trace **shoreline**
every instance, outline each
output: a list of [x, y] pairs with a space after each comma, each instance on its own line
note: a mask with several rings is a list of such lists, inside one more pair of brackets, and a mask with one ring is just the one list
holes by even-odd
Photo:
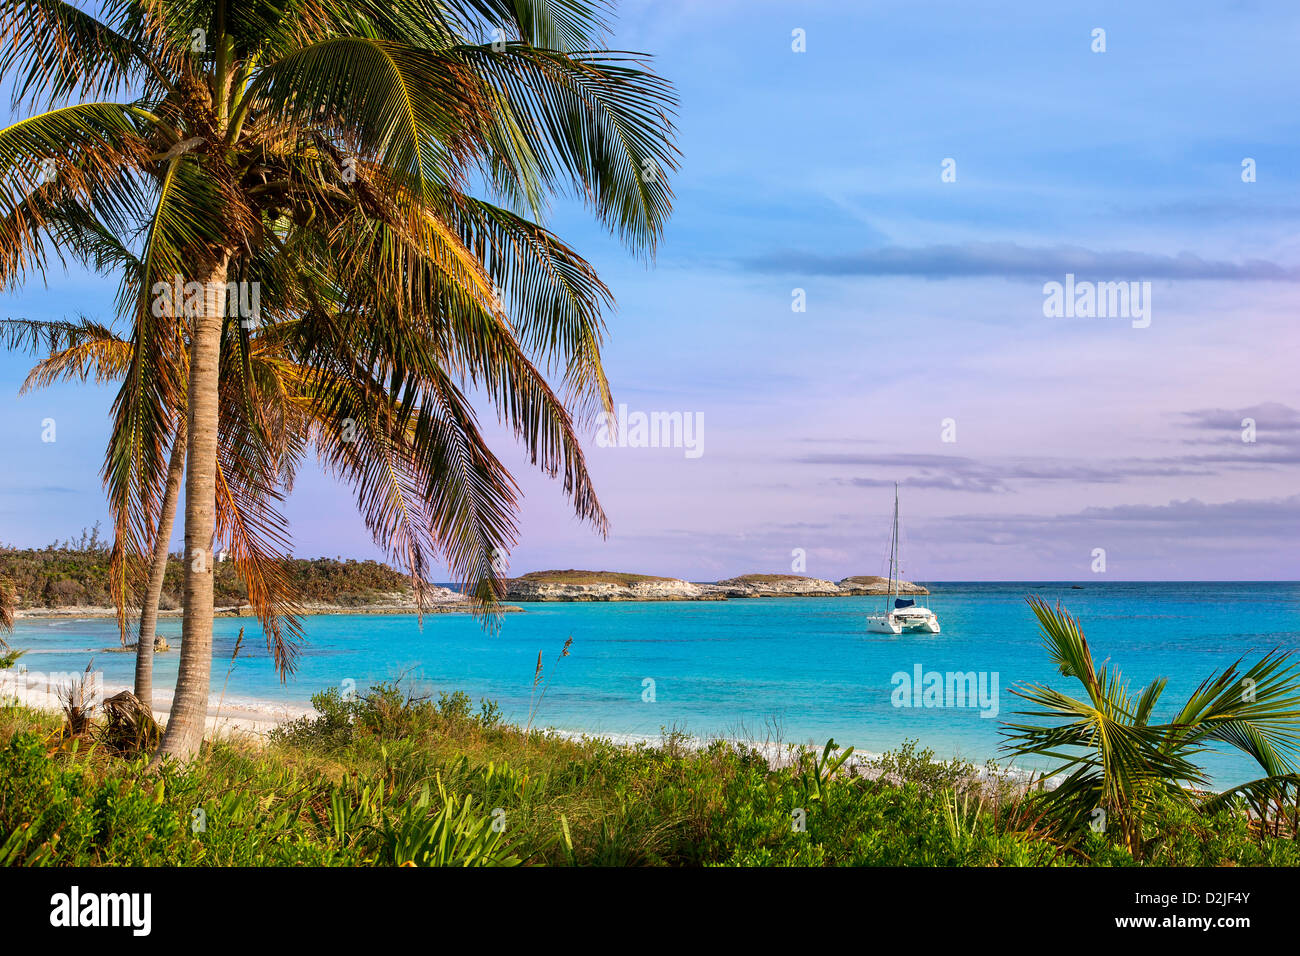
[[[314, 707], [288, 703], [280, 703], [258, 698], [223, 696], [219, 694], [209, 702], [205, 737], [221, 738], [244, 734], [263, 738], [272, 729], [288, 721], [315, 714]], [[49, 688], [49, 681], [33, 677], [38, 672], [0, 670], [0, 702], [15, 700], [21, 707], [58, 713], [62, 711], [62, 703], [57, 688]], [[152, 712], [161, 725], [168, 718], [174, 690], [159, 689], [154, 692]], [[112, 682], [102, 682], [102, 693], [104, 697], [132, 689], [131, 685]]]
[[[315, 604], [297, 609], [298, 616], [342, 616], [442, 614], [473, 614], [472, 609], [459, 603], [443, 603], [427, 605], [421, 612], [414, 604], [350, 606]], [[116, 608], [88, 605], [84, 606], [71, 606], [20, 608], [15, 611], [15, 620], [74, 619], [104, 619], [117, 617]], [[246, 606], [216, 608], [213, 615], [218, 618], [245, 618], [256, 619], [256, 615]], [[158, 619], [180, 619], [183, 615], [183, 609], [159, 609]], [[506, 613], [522, 613], [526, 609], [502, 603], [497, 610]], [[128, 615], [128, 620], [138, 620], [138, 614]]]
[[[320, 715], [310, 704], [272, 701], [266, 698], [217, 696], [209, 701], [205, 739], [249, 738], [264, 743], [271, 730], [294, 720]], [[772, 770], [794, 766], [802, 753], [819, 754], [825, 743], [811, 740], [801, 743], [793, 741], [684, 734], [671, 739], [689, 751], [701, 751], [718, 741], [750, 748], [762, 754]], [[11, 669], [0, 671], [0, 707], [12, 701], [30, 709], [58, 713], [63, 709], [58, 692], [45, 686], [47, 682]], [[585, 731], [549, 726], [532, 728], [536, 731], [578, 743], [604, 741], [621, 748], [665, 747], [670, 739], [664, 734]], [[936, 754], [936, 760], [960, 759], [973, 765], [971, 779], [984, 783], [1007, 781], [1028, 786], [1039, 772], [1001, 765], [992, 775], [984, 764], [971, 757], [944, 758]], [[856, 749], [846, 764], [871, 779], [883, 772], [870, 766], [885, 753]], [[167, 721], [174, 690], [155, 690], [152, 713], [161, 726]], [[133, 689], [127, 684], [103, 682], [102, 697]], [[1055, 777], [1045, 780], [1048, 787], [1055, 786]], [[509, 725], [522, 734], [523, 727]]]

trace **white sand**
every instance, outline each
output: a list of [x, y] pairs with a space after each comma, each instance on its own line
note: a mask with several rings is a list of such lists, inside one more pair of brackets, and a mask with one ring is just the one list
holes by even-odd
[[[209, 702], [207, 725], [207, 737], [226, 737], [244, 735], [261, 737], [276, 726], [287, 721], [316, 713], [310, 706], [299, 706], [228, 696], [222, 701], [220, 694], [214, 694]], [[34, 671], [28, 672], [15, 668], [0, 671], [0, 700], [15, 700], [24, 707], [60, 713], [62, 706], [58, 684], [51, 675]], [[154, 691], [154, 716], [162, 724], [168, 719], [173, 690], [160, 688]], [[101, 697], [108, 697], [120, 691], [133, 689], [126, 685], [104, 683]]]

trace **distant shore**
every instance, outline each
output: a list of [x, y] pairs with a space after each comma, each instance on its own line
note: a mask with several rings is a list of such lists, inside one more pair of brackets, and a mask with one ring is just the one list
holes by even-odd
[[[301, 616], [342, 615], [364, 615], [467, 614], [473, 611], [467, 600], [426, 603], [421, 613], [413, 600], [399, 603], [347, 605], [316, 603], [299, 607], [297, 613]], [[15, 619], [115, 618], [117, 611], [111, 606], [62, 606], [50, 608], [43, 607], [21, 608], [15, 612]], [[256, 617], [249, 605], [215, 608], [215, 617]], [[182, 618], [183, 609], [159, 609], [158, 618], [177, 619]], [[504, 604], [496, 609], [506, 613], [523, 612], [522, 608]]]
[[697, 583], [675, 578], [607, 571], [554, 570], [529, 573], [508, 581], [506, 600], [518, 602], [609, 601], [701, 601], [758, 598], [883, 596], [896, 592], [903, 595], [928, 595], [929, 589], [911, 582], [894, 581], [878, 576], [861, 575], [844, 578], [837, 582], [794, 574], [747, 574], [711, 583]]
[[[506, 580], [506, 593], [498, 610], [508, 613], [525, 610], [516, 604], [553, 602], [721, 601], [734, 599], [881, 596], [895, 593], [908, 596], [929, 595], [927, 587], [906, 581], [891, 581], [881, 576], [857, 575], [835, 581], [794, 574], [750, 573], [714, 582], [691, 582], [684, 579], [623, 572], [575, 570], [536, 571]], [[423, 608], [417, 607], [412, 590], [389, 579], [388, 589], [343, 593], [340, 600], [331, 600], [317, 588], [317, 595], [298, 604], [299, 615], [394, 615], [472, 613], [475, 609], [468, 597], [454, 588], [427, 586]], [[19, 619], [115, 618], [117, 611], [82, 588], [82, 593], [58, 604], [36, 605], [30, 598], [40, 591], [20, 589]], [[255, 617], [248, 603], [224, 604], [219, 601], [214, 613], [219, 617]], [[183, 615], [179, 607], [159, 608], [159, 618], [174, 619]], [[382, 572], [395, 575], [390, 569], [378, 564]]]

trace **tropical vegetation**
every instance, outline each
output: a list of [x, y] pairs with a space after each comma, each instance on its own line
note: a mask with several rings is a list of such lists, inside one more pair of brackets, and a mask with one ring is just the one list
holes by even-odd
[[[93, 380], [116, 387], [102, 472], [113, 528], [46, 551], [6, 552], [0, 580], [0, 638], [10, 630], [19, 601], [107, 600], [140, 617], [136, 690], [91, 707], [73, 691], [61, 716], [0, 701], [0, 865], [1300, 865], [1300, 664], [1281, 650], [1227, 665], [1171, 712], [1160, 679], [1132, 692], [1111, 663], [1097, 664], [1077, 620], [1031, 599], [1049, 656], [1082, 697], [1036, 682], [1015, 689], [1029, 708], [1006, 726], [1006, 755], [1052, 765], [1031, 779], [904, 746], [866, 762], [830, 740], [819, 750], [718, 741], [701, 746], [666, 728], [661, 745], [624, 746], [532, 729], [548, 676], [523, 728], [505, 724], [495, 703], [444, 691], [435, 702], [396, 685], [315, 696], [316, 714], [282, 726], [266, 739], [205, 740], [215, 602], [228, 595], [253, 606], [281, 674], [294, 668], [300, 601], [319, 590], [371, 592], [400, 578], [418, 597], [441, 561], [487, 614], [505, 593], [501, 558], [515, 541], [519, 487], [480, 429], [479, 406], [489, 408], [541, 470], [558, 478], [579, 519], [607, 528], [578, 437], [590, 417], [613, 408], [601, 352], [611, 293], [588, 262], [541, 223], [553, 198], [573, 193], [632, 253], [652, 258], [671, 208], [672, 89], [637, 56], [608, 49], [605, 5], [579, 0], [103, 0], [86, 9], [63, 0], [0, 0], [0, 69], [24, 118], [0, 130], [0, 289], [11, 291], [68, 259], [118, 282], [109, 320], [6, 321], [4, 343], [42, 355], [28, 384]], [[309, 453], [348, 487], [373, 537], [398, 568], [295, 562], [281, 504]], [[179, 677], [165, 732], [149, 716], [153, 622], [168, 603], [183, 608]], [[1251, 782], [1213, 793], [1201, 757], [1215, 748], [1244, 753], [1260, 767]], [[184, 552], [168, 554], [175, 514], [183, 513]]]
[[621, 746], [602, 740], [580, 740], [504, 725], [492, 703], [453, 693], [427, 701], [386, 685], [349, 702], [335, 691], [316, 697], [319, 716], [286, 726], [268, 742], [212, 741], [191, 765], [147, 772], [147, 754], [116, 753], [106, 728], [70, 738], [60, 718], [16, 708], [0, 709], [0, 865], [523, 865], [770, 866], [779, 865], [1088, 866], [1300, 865], [1295, 828], [1262, 826], [1240, 807], [1155, 796], [1146, 817], [1152, 841], [1142, 856], [1133, 855], [1115, 831], [1064, 830], [1044, 818], [1038, 792], [995, 777], [982, 780], [968, 761], [941, 761], [911, 742], [875, 761], [834, 766], [845, 751], [813, 752], [776, 767], [759, 748], [718, 742], [697, 750], [669, 729], [659, 745]]
[[[118, 720], [41, 714], [15, 706], [0, 708], [0, 863], [198, 865], [730, 865], [1107, 866], [1300, 865], [1300, 827], [1294, 797], [1292, 735], [1300, 722], [1294, 667], [1286, 656], [1271, 653], [1243, 671], [1239, 663], [1208, 679], [1171, 720], [1153, 721], [1162, 681], [1131, 697], [1115, 668], [1095, 665], [1082, 632], [1067, 612], [1034, 601], [1047, 649], [1064, 674], [1081, 679], [1090, 695], [1078, 701], [1039, 684], [1018, 688], [1052, 723], [1006, 725], [1009, 751], [1058, 761], [1033, 778], [957, 759], [941, 761], [912, 741], [881, 757], [863, 761], [831, 740], [820, 751], [769, 741], [715, 741], [699, 747], [683, 733], [666, 727], [660, 745], [624, 746], [537, 730], [507, 725], [495, 703], [445, 691], [435, 700], [394, 684], [378, 684], [359, 696], [332, 689], [314, 696], [315, 714], [280, 726], [264, 742], [249, 738], [209, 741], [197, 761], [151, 772], [139, 729]], [[1279, 771], [1220, 793], [1198, 787], [1208, 779], [1194, 757], [1221, 740]], [[1224, 693], [1252, 674], [1254, 699], [1235, 702]]]
[[[606, 11], [597, 3], [512, 0], [105, 0], [88, 12], [61, 0], [4, 0], [0, 5], [0, 70], [28, 117], [0, 131], [0, 288], [11, 289], [67, 257], [120, 280], [115, 313], [127, 323], [113, 376], [120, 381], [103, 473], [114, 523], [114, 591], [120, 606], [142, 566], [161, 581], [167, 548], [167, 504], [183, 476], [185, 549], [181, 659], [174, 702], [158, 755], [188, 760], [199, 752], [207, 708], [216, 550], [232, 550], [281, 670], [292, 668], [295, 628], [282, 569], [289, 534], [277, 509], [303, 444], [301, 430], [281, 428], [277, 378], [254, 374], [249, 337], [256, 329], [298, 368], [294, 400], [309, 408], [317, 452], [352, 483], [371, 533], [418, 586], [440, 558], [485, 608], [501, 597], [501, 557], [514, 542], [518, 488], [480, 431], [471, 396], [480, 396], [524, 445], [532, 463], [561, 479], [578, 515], [603, 531], [606, 521], [586, 470], [576, 430], [588, 415], [613, 407], [599, 352], [610, 293], [586, 261], [540, 224], [550, 197], [572, 190], [634, 252], [652, 256], [670, 209], [672, 91], [635, 56], [605, 49]], [[64, 328], [97, 348], [108, 326]]]
[[[112, 558], [110, 545], [68, 540], [37, 549], [21, 549], [0, 545], [0, 573], [13, 585], [15, 609], [70, 607], [101, 609], [113, 607], [110, 567]], [[301, 604], [357, 606], [380, 602], [395, 593], [414, 600], [409, 576], [380, 561], [321, 557], [307, 558], [290, 557], [281, 562], [290, 589]], [[219, 562], [214, 570], [214, 600], [218, 607], [250, 606], [248, 589], [233, 561]], [[184, 571], [181, 554], [169, 554], [158, 604], [163, 611], [181, 608]], [[137, 607], [144, 599], [137, 589], [128, 598], [129, 603]]]
[[[1039, 799], [1043, 814], [1062, 832], [1088, 825], [1117, 831], [1128, 851], [1139, 859], [1163, 836], [1150, 820], [1156, 807], [1171, 804], [1216, 808], [1242, 803], [1256, 819], [1294, 830], [1300, 818], [1300, 666], [1292, 654], [1273, 650], [1248, 667], [1242, 658], [1204, 680], [1174, 715], [1159, 721], [1156, 713], [1168, 681], [1161, 677], [1132, 693], [1118, 668], [1107, 662], [1097, 665], [1078, 622], [1062, 607], [1052, 608], [1038, 597], [1028, 600], [1038, 620], [1045, 649], [1062, 675], [1077, 679], [1086, 695], [1077, 699], [1045, 685], [1030, 684], [1013, 691], [1037, 709], [1021, 712], [1021, 716], [1052, 719], [1048, 724], [1011, 723], [1007, 729], [1007, 752], [1013, 757], [1053, 758], [1060, 782]], [[1214, 748], [1237, 750], [1254, 760], [1263, 776], [1205, 800], [1203, 794], [1210, 781], [1197, 759]]]

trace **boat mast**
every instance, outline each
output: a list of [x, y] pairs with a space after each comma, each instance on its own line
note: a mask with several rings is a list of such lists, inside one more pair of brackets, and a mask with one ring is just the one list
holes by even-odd
[[901, 542], [899, 532], [899, 502], [898, 498], [899, 484], [895, 481], [895, 496], [892, 537], [894, 542], [891, 551], [892, 558], [891, 577], [891, 588], [892, 596], [896, 599], [898, 593], [897, 589], [899, 585], [898, 578], [901, 573]]

